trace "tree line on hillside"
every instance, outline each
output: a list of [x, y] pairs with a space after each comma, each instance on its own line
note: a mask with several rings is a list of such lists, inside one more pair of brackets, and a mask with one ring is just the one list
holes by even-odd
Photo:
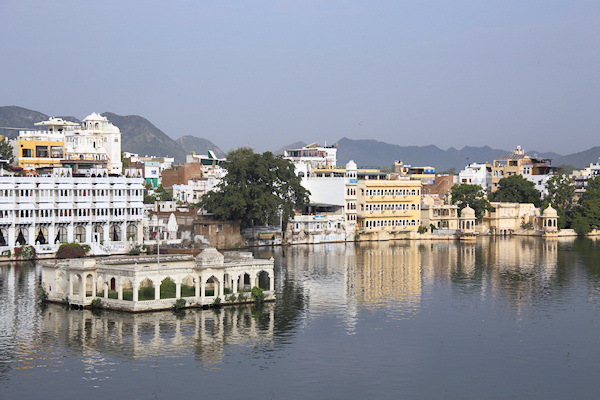
[[482, 219], [485, 213], [493, 208], [489, 201], [496, 202], [531, 203], [543, 210], [551, 205], [558, 213], [558, 228], [573, 228], [578, 235], [584, 235], [596, 228], [600, 228], [600, 177], [596, 177], [588, 181], [587, 189], [578, 200], [575, 200], [575, 188], [568, 176], [563, 174], [551, 176], [547, 183], [548, 194], [543, 198], [532, 182], [527, 180], [520, 175], [515, 175], [500, 179], [498, 190], [488, 196], [480, 185], [468, 184], [455, 184], [452, 189], [452, 204], [457, 204], [460, 211], [468, 205], [474, 209], [478, 219]]

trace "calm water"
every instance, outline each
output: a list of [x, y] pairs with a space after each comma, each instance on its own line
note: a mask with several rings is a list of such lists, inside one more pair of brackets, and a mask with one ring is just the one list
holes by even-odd
[[490, 239], [472, 245], [441, 242], [320, 245], [260, 250], [257, 257], [276, 257], [277, 302], [260, 309], [249, 307], [202, 311], [191, 310], [179, 315], [169, 312], [135, 315], [105, 311], [99, 314], [51, 305], [42, 308], [35, 302], [39, 272], [30, 264], [0, 266], [0, 398], [87, 399], [193, 398], [232, 399], [356, 399], [360, 398], [461, 399], [597, 399], [600, 391], [600, 245], [590, 240], [547, 242], [535, 239]]

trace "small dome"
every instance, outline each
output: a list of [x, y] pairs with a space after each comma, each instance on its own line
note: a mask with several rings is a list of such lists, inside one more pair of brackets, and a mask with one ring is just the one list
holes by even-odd
[[93, 113], [87, 116], [83, 121], [108, 121], [107, 118], [97, 113], [93, 112]]
[[356, 170], [357, 168], [357, 164], [352, 160], [350, 160], [346, 165], [346, 170]]
[[224, 262], [224, 256], [220, 253], [214, 248], [207, 248], [197, 255], [195, 259], [197, 265], [203, 267], [214, 267], [223, 266]]
[[550, 205], [543, 211], [542, 216], [545, 217], [557, 217], [557, 211]]
[[469, 206], [467, 205], [461, 212], [461, 218], [470, 218], [474, 219], [475, 217], [475, 210]]

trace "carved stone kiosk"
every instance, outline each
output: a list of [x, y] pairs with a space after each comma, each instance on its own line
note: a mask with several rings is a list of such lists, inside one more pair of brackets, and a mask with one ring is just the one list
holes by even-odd
[[250, 252], [226, 252], [222, 254], [213, 248], [208, 248], [195, 257], [187, 255], [178, 255], [135, 257], [110, 257], [98, 259], [82, 259], [60, 260], [42, 263], [42, 284], [50, 301], [63, 302], [78, 306], [89, 306], [95, 298], [100, 298], [104, 308], [132, 311], [146, 311], [172, 308], [177, 299], [186, 299], [186, 306], [202, 306], [214, 304], [217, 297], [223, 303], [240, 303], [250, 300], [250, 289], [255, 286], [263, 289], [266, 300], [274, 300], [274, 260], [255, 259]]

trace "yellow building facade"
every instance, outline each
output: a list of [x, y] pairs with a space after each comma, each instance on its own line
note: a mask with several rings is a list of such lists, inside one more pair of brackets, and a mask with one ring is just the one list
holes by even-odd
[[385, 231], [417, 231], [420, 224], [420, 212], [421, 181], [417, 180], [374, 180], [366, 179], [358, 181], [357, 190], [357, 230], [366, 232]]
[[44, 131], [26, 131], [21, 133], [17, 140], [17, 152], [18, 166], [26, 170], [33, 170], [43, 167], [48, 167], [59, 166], [64, 157], [65, 152], [64, 147], [64, 136], [56, 134], [45, 133]]

